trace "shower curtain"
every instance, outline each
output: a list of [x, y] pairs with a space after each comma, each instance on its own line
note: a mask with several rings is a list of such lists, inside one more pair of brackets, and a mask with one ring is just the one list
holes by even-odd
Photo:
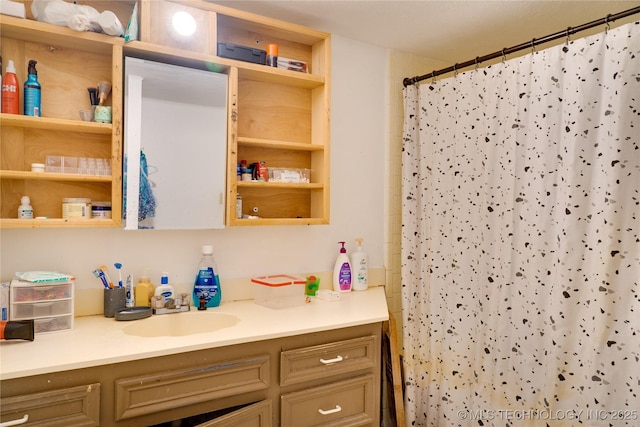
[[640, 426], [640, 26], [637, 22], [591, 36], [444, 79], [406, 88], [403, 159], [402, 263], [403, 345], [407, 426]]

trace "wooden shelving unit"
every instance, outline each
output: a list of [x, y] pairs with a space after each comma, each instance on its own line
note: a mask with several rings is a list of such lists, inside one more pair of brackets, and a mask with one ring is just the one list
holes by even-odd
[[[205, 68], [213, 67], [229, 75], [229, 109], [228, 132], [226, 222], [230, 226], [273, 225], [308, 225], [329, 223], [329, 174], [330, 39], [329, 34], [304, 27], [228, 8], [208, 2], [171, 0], [162, 2], [146, 1], [142, 2], [142, 41], [138, 44], [131, 44], [134, 48], [146, 44], [163, 48], [154, 50], [170, 56], [175, 60]], [[305, 61], [309, 65], [310, 73], [304, 73], [271, 67], [217, 56], [217, 42], [231, 43], [265, 50], [268, 43], [278, 44], [280, 56]], [[311, 182], [298, 184], [261, 182], [241, 182], [236, 175], [237, 165], [243, 159], [249, 163], [265, 161], [268, 167], [311, 169]], [[194, 17], [198, 25], [198, 33], [188, 42], [172, 35], [165, 27], [171, 15], [179, 11], [186, 11]], [[258, 219], [237, 219], [235, 203], [237, 194], [242, 195], [244, 214], [258, 216]]]
[[[19, 81], [25, 81], [28, 59], [36, 59], [43, 88], [43, 118], [0, 114], [2, 143], [0, 165], [0, 228], [62, 227], [120, 227], [122, 213], [123, 57], [129, 55], [229, 74], [228, 111], [226, 222], [227, 226], [266, 225], [308, 225], [329, 223], [330, 72], [331, 38], [327, 33], [198, 0], [142, 0], [139, 5], [140, 40], [127, 43], [121, 38], [94, 33], [77, 31], [32, 20], [0, 15], [3, 59], [15, 61]], [[280, 56], [308, 62], [309, 74], [217, 56], [218, 41], [266, 49], [268, 43], [278, 44]], [[46, 155], [111, 158], [112, 174], [107, 176], [29, 172], [31, 163], [44, 163]], [[250, 163], [263, 161], [270, 167], [310, 169], [310, 183], [241, 182], [236, 177], [236, 166], [242, 159]], [[95, 201], [111, 201], [113, 219], [107, 220], [65, 221], [61, 219], [61, 200], [66, 197], [88, 197]], [[88, 108], [87, 87], [95, 87], [100, 80], [111, 81], [112, 124], [81, 122], [77, 111]], [[176, 37], [167, 26], [170, 18], [176, 11], [187, 11], [195, 17], [199, 29], [191, 39]], [[135, 1], [101, 1], [91, 3], [97, 10], [113, 10], [122, 22], [127, 22]], [[47, 220], [16, 220], [21, 195], [30, 195], [36, 216], [47, 216]], [[237, 219], [235, 203], [237, 194], [242, 195], [245, 214], [257, 215], [258, 219]]]
[[[15, 62], [19, 83], [26, 80], [27, 63], [31, 59], [38, 61], [39, 79], [42, 85], [42, 117], [32, 117], [0, 113], [0, 130], [2, 139], [0, 165], [0, 228], [15, 228], [118, 227], [121, 222], [122, 190], [122, 47], [124, 43], [122, 39], [101, 34], [78, 31], [32, 20], [0, 15], [1, 50], [5, 64], [10, 58]], [[97, 175], [31, 172], [31, 163], [45, 163], [46, 155], [103, 158], [111, 160], [111, 176]], [[68, 197], [89, 198], [93, 201], [110, 201], [112, 205], [112, 219], [62, 220], [62, 199]], [[112, 91], [107, 103], [112, 106], [112, 125], [80, 121], [79, 110], [90, 108], [87, 87], [96, 87], [98, 82], [104, 80], [111, 82]], [[17, 220], [17, 209], [22, 195], [30, 196], [35, 216], [47, 219]], [[116, 10], [125, 22], [133, 6], [132, 2], [119, 2]]]

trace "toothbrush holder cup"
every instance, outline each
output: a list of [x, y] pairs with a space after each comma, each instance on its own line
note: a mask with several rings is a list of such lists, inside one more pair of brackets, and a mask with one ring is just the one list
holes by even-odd
[[126, 293], [124, 287], [115, 287], [112, 289], [104, 289], [104, 316], [110, 318], [115, 317], [115, 313], [118, 311], [126, 308]]

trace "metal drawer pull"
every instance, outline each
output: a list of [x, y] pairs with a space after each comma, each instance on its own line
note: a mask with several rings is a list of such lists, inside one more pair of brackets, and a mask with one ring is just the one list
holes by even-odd
[[10, 421], [0, 423], [0, 427], [9, 427], [18, 425], [26, 423], [28, 420], [29, 416], [30, 415], [26, 414], [20, 419], [18, 419]]
[[342, 409], [339, 405], [335, 405], [337, 406], [333, 409], [326, 410], [318, 409], [318, 412], [323, 415], [326, 415], [336, 413], [341, 411]]
[[343, 360], [343, 357], [339, 355], [336, 358], [327, 360], [321, 358], [320, 361], [321, 363], [325, 364], [329, 364], [339, 362]]

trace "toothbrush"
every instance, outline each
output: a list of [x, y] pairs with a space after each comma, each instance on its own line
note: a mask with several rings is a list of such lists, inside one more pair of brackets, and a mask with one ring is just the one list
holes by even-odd
[[103, 284], [106, 289], [110, 289], [109, 285], [104, 275], [103, 271], [99, 269], [92, 270], [95, 277], [101, 279], [101, 280]]
[[101, 270], [109, 285], [110, 290], [111, 289], [114, 287], [113, 284], [113, 283], [110, 278], [107, 271], [107, 267], [104, 265], [103, 265], [99, 267], [99, 270]]
[[117, 269], [119, 278], [118, 283], [119, 287], [121, 288], [123, 287], [122, 274], [121, 270], [122, 266], [122, 264], [120, 263], [114, 263], [115, 268]]

